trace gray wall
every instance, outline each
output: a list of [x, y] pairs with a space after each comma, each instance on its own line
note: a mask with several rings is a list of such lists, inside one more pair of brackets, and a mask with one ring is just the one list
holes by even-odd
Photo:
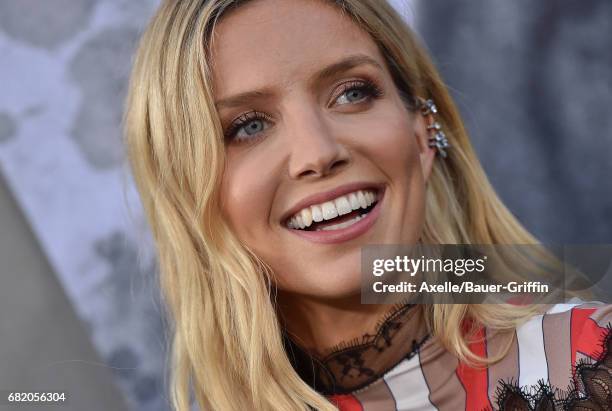
[[[17, 309], [3, 312], [2, 324], [30, 324], [32, 332], [25, 328], [14, 329], [11, 348], [0, 343], [0, 375], [10, 380], [15, 374], [6, 364], [27, 366], [27, 358], [56, 358], [56, 344], [63, 345], [61, 360], [75, 359], [70, 370], [83, 378], [84, 392], [88, 389], [88, 374], [100, 369], [119, 389], [128, 408], [147, 411], [168, 409], [165, 389], [165, 335], [150, 241], [137, 197], [125, 167], [120, 124], [132, 53], [143, 26], [158, 0], [2, 0], [0, 5], [0, 170], [42, 252], [31, 257], [31, 261], [46, 266], [45, 276], [31, 277], [1, 273], [0, 289], [22, 305], [36, 304], [38, 293], [47, 292], [45, 304], [40, 306], [41, 315]], [[83, 352], [82, 341], [62, 330], [47, 344], [40, 337], [32, 350], [34, 326], [53, 327], [53, 319], [68, 329], [79, 329], [99, 358], [88, 367], [86, 362], [79, 362]], [[20, 236], [23, 225], [0, 227], [0, 235], [9, 242]], [[109, 401], [97, 401], [107, 409], [119, 409], [107, 389], [99, 394]], [[1, 265], [6, 268], [13, 253], [7, 251]], [[15, 355], [17, 341], [22, 341], [22, 351]], [[33, 385], [37, 376], [29, 373]], [[49, 367], [50, 373], [61, 369]]]
[[[73, 309], [15, 201], [10, 194], [0, 175], [0, 268], [0, 390], [36, 391], [55, 390], [65, 392], [68, 399], [62, 410], [80, 411], [84, 410], [99, 411], [114, 410], [121, 411], [127, 409], [110, 368], [101, 361], [92, 344], [87, 331], [78, 320]], [[0, 409], [30, 410], [40, 410], [41, 406], [18, 406], [12, 407], [0, 405]]]
[[575, 1], [571, 0], [420, 0], [418, 4], [418, 27], [460, 108], [477, 151], [493, 184], [513, 212], [542, 241], [556, 243], [612, 243], [612, 2], [608, 0]]

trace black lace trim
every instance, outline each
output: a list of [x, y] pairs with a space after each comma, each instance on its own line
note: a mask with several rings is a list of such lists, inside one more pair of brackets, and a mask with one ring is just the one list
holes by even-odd
[[[380, 354], [393, 346], [398, 333], [407, 322], [411, 313], [412, 305], [403, 305], [398, 310], [394, 311], [380, 323], [375, 334], [366, 334], [360, 339], [349, 342], [333, 348], [330, 354], [321, 359], [309, 354], [294, 342], [288, 335], [284, 334], [285, 349], [292, 365], [302, 379], [314, 389], [323, 395], [346, 394], [364, 388], [377, 380], [404, 359], [412, 358], [428, 338], [428, 333], [411, 339], [410, 345], [405, 348], [395, 346], [398, 350], [390, 366], [382, 367], [378, 362]], [[400, 344], [407, 342], [401, 337]]]
[[581, 360], [574, 368], [574, 379], [566, 391], [552, 387], [543, 381], [539, 381], [536, 386], [526, 387], [520, 387], [516, 381], [501, 381], [496, 390], [496, 401], [499, 411], [612, 411], [612, 325], [608, 325], [604, 333], [600, 352], [596, 361]]

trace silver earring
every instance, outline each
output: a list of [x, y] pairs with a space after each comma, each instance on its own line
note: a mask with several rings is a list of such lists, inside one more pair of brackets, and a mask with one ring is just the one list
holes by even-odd
[[436, 147], [438, 153], [441, 157], [446, 158], [448, 154], [445, 150], [451, 147], [445, 134], [441, 129], [441, 124], [434, 120], [438, 112], [438, 109], [433, 100], [429, 99], [427, 100], [419, 99], [420, 103], [421, 114], [426, 117], [431, 116], [434, 122], [427, 126], [427, 130], [430, 132], [430, 136], [428, 140], [430, 147]]

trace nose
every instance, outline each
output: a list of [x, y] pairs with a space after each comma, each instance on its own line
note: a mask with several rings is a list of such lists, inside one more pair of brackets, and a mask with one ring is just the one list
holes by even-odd
[[288, 129], [287, 138], [290, 149], [289, 172], [292, 179], [318, 178], [334, 174], [347, 166], [350, 162], [350, 155], [346, 147], [339, 141], [337, 133], [332, 130], [332, 126], [325, 121], [324, 114], [315, 108], [306, 108], [302, 107], [290, 117], [287, 125]]

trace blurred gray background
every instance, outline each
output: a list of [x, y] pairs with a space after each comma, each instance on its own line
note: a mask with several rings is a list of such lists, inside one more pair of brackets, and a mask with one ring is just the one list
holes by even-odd
[[[151, 243], [135, 192], [125, 165], [120, 136], [120, 120], [132, 53], [141, 30], [157, 4], [158, 0], [1, 0], [0, 5], [0, 292], [0, 390], [66, 389], [74, 398], [66, 409], [168, 410], [165, 383], [164, 323], [157, 293]], [[612, 48], [612, 2], [605, 0], [572, 1], [568, 0], [393, 0], [422, 37], [459, 105], [475, 147], [493, 184], [515, 215], [542, 241], [556, 243], [612, 243]]]
[[424, 39], [459, 106], [479, 156], [494, 186], [515, 215], [542, 241], [559, 243], [612, 243], [612, 68], [612, 2], [608, 0], [512, 0], [424, 0], [418, 3], [417, 29]]

